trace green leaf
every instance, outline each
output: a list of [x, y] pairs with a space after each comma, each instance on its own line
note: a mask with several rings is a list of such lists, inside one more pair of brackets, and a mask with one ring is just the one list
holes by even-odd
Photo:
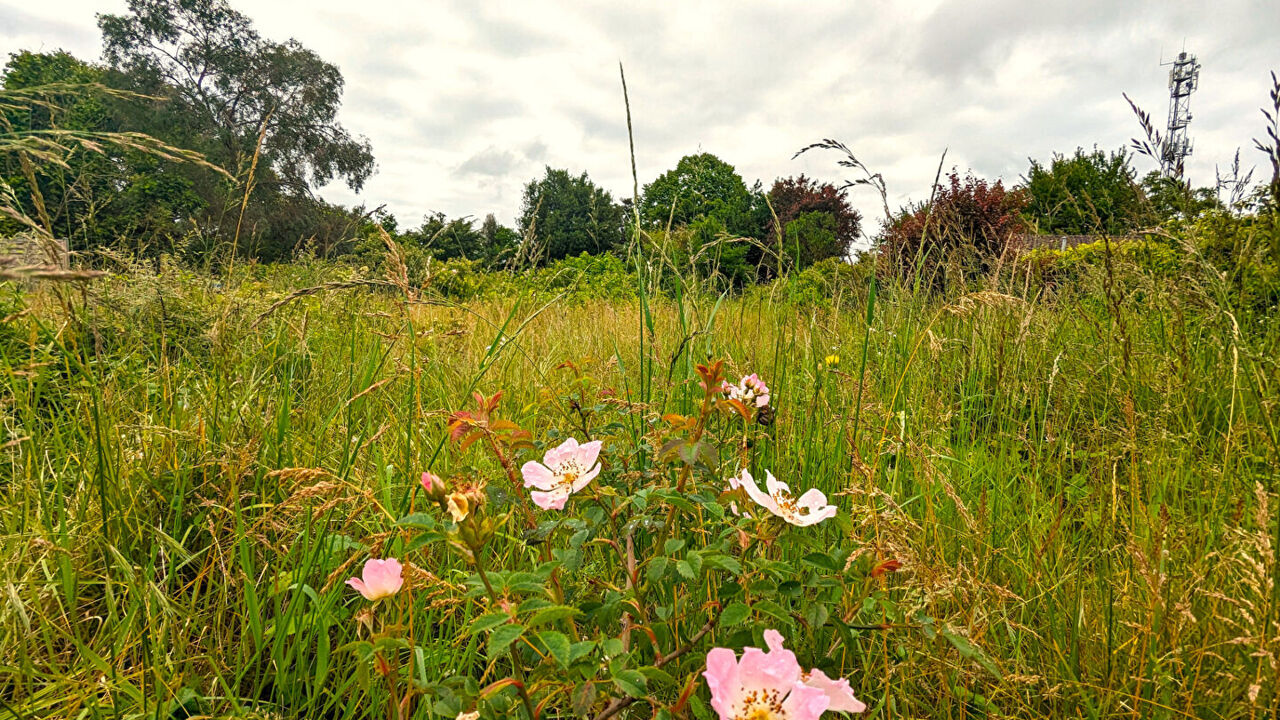
[[503, 612], [495, 612], [482, 615], [474, 619], [470, 626], [471, 632], [478, 633], [488, 630], [503, 624], [510, 620], [510, 616]]
[[592, 707], [596, 703], [597, 693], [594, 683], [588, 680], [575, 689], [572, 695], [572, 706], [575, 714], [579, 716], [587, 716]]
[[625, 669], [619, 671], [613, 675], [613, 680], [617, 687], [628, 695], [638, 699], [644, 698], [647, 694], [646, 690], [647, 680], [645, 676], [639, 671], [630, 669]]
[[561, 605], [543, 608], [534, 613], [532, 617], [527, 621], [529, 627], [536, 627], [544, 624], [558, 621], [570, 617], [581, 614], [581, 612], [576, 608]]
[[661, 685], [674, 686], [677, 684], [675, 678], [665, 671], [659, 668], [652, 666], [645, 666], [637, 669], [649, 682], [653, 682]]
[[657, 557], [650, 561], [646, 569], [646, 579], [651, 582], [659, 581], [666, 573], [669, 562], [667, 558], [663, 557]]
[[753, 609], [763, 613], [786, 623], [791, 624], [792, 618], [788, 612], [774, 602], [766, 600], [760, 600], [753, 605]]
[[803, 562], [823, 571], [831, 572], [835, 572], [839, 569], [835, 561], [828, 555], [821, 553], [811, 553], [803, 557]]
[[674, 538], [667, 540], [664, 544], [664, 552], [668, 555], [673, 555], [685, 546], [686, 542], [683, 538]]
[[570, 663], [571, 643], [567, 636], [557, 631], [543, 631], [536, 635], [552, 656], [563, 667], [567, 669]]
[[686, 555], [686, 559], [696, 575], [701, 572], [703, 564], [703, 558], [698, 552], [691, 550]]
[[596, 645], [596, 641], [582, 641], [571, 644], [569, 655], [569, 662], [572, 663], [593, 651]]
[[676, 568], [679, 574], [688, 580], [692, 580], [696, 579], [697, 575], [687, 560], [681, 560], [676, 563]]
[[487, 650], [488, 656], [492, 659], [504, 653], [511, 644], [523, 634], [525, 630], [524, 626], [516, 624], [498, 626], [491, 634], [488, 641]]
[[719, 624], [723, 626], [731, 626], [739, 624], [749, 616], [751, 612], [750, 608], [742, 602], [735, 601], [726, 606], [721, 614]]
[[742, 572], [742, 567], [739, 561], [735, 558], [730, 556], [718, 554], [710, 554], [703, 557], [707, 565], [730, 572], [735, 575], [740, 575]]
[[438, 525], [438, 521], [431, 515], [424, 513], [414, 513], [405, 516], [399, 519], [396, 524], [400, 526], [430, 529], [435, 529]]
[[967, 638], [958, 634], [948, 627], [944, 627], [939, 631], [964, 658], [976, 662], [998, 679], [1003, 679], [1002, 673], [992, 660], [978, 647]]

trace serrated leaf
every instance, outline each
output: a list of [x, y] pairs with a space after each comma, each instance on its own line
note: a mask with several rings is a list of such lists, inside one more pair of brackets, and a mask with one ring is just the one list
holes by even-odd
[[536, 627], [547, 623], [554, 622], [570, 617], [581, 614], [578, 609], [568, 606], [552, 606], [538, 610], [527, 622], [529, 627]]
[[569, 662], [572, 663], [593, 651], [596, 645], [596, 641], [582, 641], [571, 644], [569, 655]]
[[628, 669], [623, 669], [614, 674], [612, 679], [617, 687], [629, 696], [639, 699], [646, 697], [647, 678], [637, 670]]
[[432, 529], [438, 526], [437, 520], [431, 515], [424, 513], [412, 513], [397, 520], [396, 524], [405, 527], [415, 527], [419, 528]]
[[712, 567], [724, 570], [736, 575], [740, 575], [742, 571], [741, 563], [735, 558], [727, 555], [714, 554], [704, 556], [705, 563]]
[[557, 631], [542, 631], [536, 636], [542, 643], [555, 660], [564, 668], [568, 668], [570, 663], [571, 643], [567, 636]]
[[688, 580], [694, 580], [697, 576], [690, 564], [687, 560], [681, 560], [676, 563], [676, 568], [679, 574]]
[[703, 559], [701, 555], [695, 551], [691, 550], [686, 554], [686, 559], [696, 575], [701, 572], [703, 564]]
[[751, 612], [750, 607], [741, 602], [734, 601], [727, 606], [722, 612], [720, 618], [720, 625], [725, 626], [731, 626], [739, 624], [749, 616]]
[[575, 714], [579, 716], [588, 716], [590, 711], [596, 702], [597, 692], [594, 683], [589, 680], [582, 683], [572, 694], [572, 705]]
[[665, 671], [654, 666], [645, 666], [636, 669], [650, 682], [672, 686], [676, 685], [676, 679]]
[[495, 612], [482, 615], [474, 619], [469, 627], [473, 633], [479, 633], [493, 628], [503, 624], [510, 620], [510, 616], [503, 612]]
[[657, 581], [665, 575], [668, 565], [668, 559], [664, 557], [657, 557], [650, 561], [646, 569], [646, 579], [651, 582]]
[[760, 600], [753, 605], [753, 609], [789, 624], [792, 620], [788, 612], [774, 602], [767, 600]]
[[517, 624], [499, 625], [490, 635], [487, 646], [487, 653], [490, 658], [497, 657], [507, 650], [510, 645], [523, 634], [525, 630], [524, 626]]

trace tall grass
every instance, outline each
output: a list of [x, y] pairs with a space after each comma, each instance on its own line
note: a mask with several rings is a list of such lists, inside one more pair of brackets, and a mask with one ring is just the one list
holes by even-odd
[[[1280, 479], [1280, 333], [1272, 321], [1236, 318], [1207, 270], [1170, 286], [1123, 265], [1052, 297], [1008, 269], [983, 291], [939, 297], [902, 287], [860, 288], [818, 308], [792, 301], [786, 280], [763, 293], [731, 298], [694, 291], [661, 297], [642, 290], [640, 302], [572, 302], [533, 295], [465, 304], [410, 298], [393, 287], [343, 284], [315, 294], [294, 293], [339, 278], [325, 265], [248, 269], [219, 281], [174, 270], [158, 276], [137, 268], [97, 281], [70, 307], [32, 286], [0, 284], [0, 460], [0, 712], [19, 717], [382, 717], [387, 701], [347, 643], [359, 637], [358, 604], [341, 583], [367, 553], [399, 542], [392, 521], [407, 510], [419, 471], [448, 471], [443, 412], [468, 405], [471, 390], [503, 391], [508, 417], [538, 432], [575, 427], [584, 411], [606, 416], [625, 398], [636, 402], [610, 431], [640, 442], [661, 413], [689, 412], [698, 395], [693, 365], [714, 356], [769, 380], [778, 414], [772, 440], [756, 449], [773, 469], [830, 493], [852, 522], [815, 531], [824, 542], [858, 547], [849, 563], [902, 565], [875, 577], [877, 600], [842, 619], [857, 629], [844, 668], [878, 717], [1271, 717], [1277, 700], [1276, 482]], [[414, 612], [404, 620], [419, 649], [412, 671], [425, 684], [458, 674], [489, 681], [482, 643], [466, 630], [473, 608], [458, 583], [467, 569], [437, 550], [415, 572]], [[597, 403], [575, 409], [560, 399], [586, 386]]]

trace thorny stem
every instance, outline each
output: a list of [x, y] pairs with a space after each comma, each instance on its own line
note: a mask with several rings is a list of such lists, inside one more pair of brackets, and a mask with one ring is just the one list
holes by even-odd
[[[683, 645], [669, 653], [658, 658], [653, 662], [654, 667], [660, 668], [686, 654], [714, 628], [718, 622], [725, 606], [719, 606], [714, 614], [700, 630]], [[607, 720], [617, 714], [637, 700], [632, 697], [614, 699], [599, 715], [595, 716], [595, 720]]]
[[[527, 690], [526, 676], [525, 669], [517, 648], [513, 647], [510, 652], [517, 681], [517, 689], [530, 720], [536, 720], [537, 716], [531, 699]], [[472, 561], [482, 582], [491, 600], [497, 605], [501, 601], [491, 584], [480, 558], [480, 548], [473, 545], [471, 549], [472, 553]]]

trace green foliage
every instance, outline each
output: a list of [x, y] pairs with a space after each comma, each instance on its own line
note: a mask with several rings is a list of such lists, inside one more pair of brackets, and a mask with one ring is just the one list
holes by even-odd
[[546, 167], [544, 177], [529, 182], [525, 187], [519, 224], [519, 235], [528, 239], [529, 247], [523, 249], [524, 259], [535, 264], [542, 264], [586, 252], [599, 254], [620, 247], [625, 239], [624, 226], [626, 218], [620, 205], [616, 204], [609, 193], [593, 183], [585, 172], [575, 177], [566, 170]]
[[1185, 249], [1175, 240], [1160, 236], [1145, 235], [1140, 237], [1106, 240], [1083, 244], [1063, 250], [1043, 248], [1034, 250], [1024, 255], [1022, 260], [1034, 268], [1042, 280], [1060, 285], [1075, 285], [1105, 272], [1109, 253], [1114, 272], [1127, 272], [1134, 270], [1169, 281], [1179, 276], [1184, 268]]
[[[769, 202], [783, 230], [779, 253], [790, 259], [790, 267], [803, 268], [828, 258], [847, 258], [861, 230], [861, 215], [851, 206], [845, 193], [829, 183], [819, 183], [802, 176], [777, 180], [768, 193]], [[773, 246], [779, 241], [773, 218], [771, 215], [765, 224], [764, 242]]]
[[165, 112], [181, 118], [185, 134], [201, 141], [197, 147], [213, 161], [230, 168], [246, 170], [262, 132], [259, 172], [269, 169], [279, 183], [297, 193], [341, 177], [352, 190], [359, 190], [374, 168], [368, 140], [354, 138], [335, 120], [344, 83], [338, 69], [295, 41], [273, 42], [260, 37], [247, 17], [231, 8], [225, 0], [129, 0], [127, 15], [98, 15], [106, 60], [129, 89], [162, 94], [169, 98]]
[[1204, 213], [1186, 226], [1185, 232], [1206, 260], [1219, 272], [1226, 282], [1226, 299], [1237, 306], [1260, 312], [1275, 312], [1280, 305], [1280, 210], [1264, 208], [1255, 214], [1237, 215], [1221, 211]]
[[1142, 189], [1156, 220], [1165, 223], [1173, 221], [1194, 218], [1206, 212], [1225, 209], [1212, 188], [1199, 188], [1193, 189], [1184, 180], [1166, 176], [1156, 170], [1145, 175], [1142, 181]]
[[1135, 172], [1130, 166], [1128, 153], [1123, 149], [1109, 154], [1097, 148], [1088, 153], [1079, 147], [1073, 156], [1054, 155], [1048, 166], [1033, 159], [1023, 183], [1028, 202], [1025, 212], [1026, 220], [1041, 233], [1079, 235], [1102, 234], [1120, 236], [1146, 223], [1151, 215], [1141, 188], [1135, 181]]
[[759, 237], [760, 231], [753, 195], [732, 165], [709, 153], [684, 156], [674, 169], [668, 171], [644, 187], [640, 209], [641, 221], [646, 227], [660, 229], [668, 227], [691, 226], [705, 218], [712, 223], [708, 228], [719, 226], [734, 236]]

